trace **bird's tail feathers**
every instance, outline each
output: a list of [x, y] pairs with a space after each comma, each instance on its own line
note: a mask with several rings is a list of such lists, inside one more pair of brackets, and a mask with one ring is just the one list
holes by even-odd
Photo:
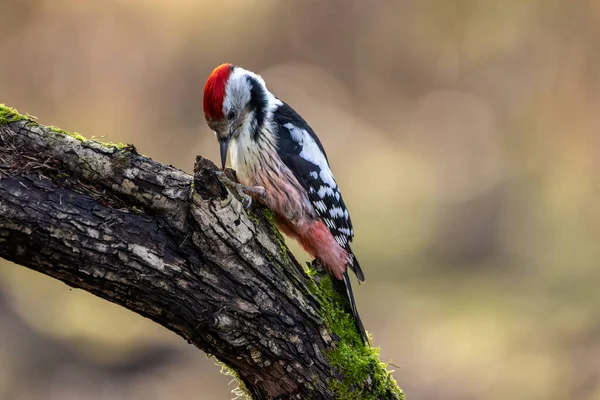
[[348, 266], [355, 274], [359, 282], [359, 284], [365, 281], [365, 277], [361, 267], [357, 259], [354, 255], [351, 250], [348, 251], [349, 255], [349, 259]]
[[[345, 271], [343, 275], [344, 284], [345, 284], [346, 291], [350, 305], [352, 314], [358, 331], [364, 344], [370, 344], [369, 338], [359, 315], [355, 301], [353, 293], [350, 279], [347, 271]], [[360, 272], [360, 267], [357, 263], [358, 269]]]

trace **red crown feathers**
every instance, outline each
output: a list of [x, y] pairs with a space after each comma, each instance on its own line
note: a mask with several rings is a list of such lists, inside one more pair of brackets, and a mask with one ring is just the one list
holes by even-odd
[[214, 69], [207, 81], [204, 90], [203, 106], [206, 119], [213, 120], [218, 120], [223, 118], [223, 102], [225, 94], [226, 84], [233, 67], [232, 64], [224, 63]]

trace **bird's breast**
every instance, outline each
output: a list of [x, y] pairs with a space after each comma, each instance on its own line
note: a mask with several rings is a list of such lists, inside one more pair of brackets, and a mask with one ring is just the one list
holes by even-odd
[[248, 186], [260, 186], [265, 188], [266, 198], [262, 199], [271, 210], [288, 220], [293, 224], [314, 219], [316, 214], [309, 200], [306, 192], [290, 169], [282, 161], [275, 149], [263, 148], [255, 144], [248, 144], [232, 141], [229, 152], [232, 167], [236, 172], [239, 182]]
[[236, 172], [237, 177], [240, 182], [245, 185], [256, 185], [251, 178], [260, 161], [257, 159], [256, 154], [258, 153], [257, 149], [253, 148], [252, 144], [248, 144], [235, 139], [231, 141], [229, 148], [229, 154], [231, 166]]

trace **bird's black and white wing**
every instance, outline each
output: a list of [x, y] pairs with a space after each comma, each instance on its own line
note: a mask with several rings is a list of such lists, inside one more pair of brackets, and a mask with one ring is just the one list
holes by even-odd
[[354, 234], [351, 219], [329, 165], [325, 151], [320, 141], [310, 126], [288, 105], [282, 102], [273, 115], [276, 125], [278, 141], [278, 154], [287, 167], [292, 171], [300, 183], [304, 187], [317, 214], [324, 222], [338, 243], [349, 252], [351, 259], [349, 265], [360, 281], [364, 281], [364, 276], [350, 249]]

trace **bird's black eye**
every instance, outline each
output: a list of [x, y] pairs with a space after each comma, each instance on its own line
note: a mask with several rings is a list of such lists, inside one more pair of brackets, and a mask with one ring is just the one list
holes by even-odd
[[227, 118], [228, 120], [232, 120], [234, 119], [236, 115], [234, 110], [230, 110], [227, 114]]

